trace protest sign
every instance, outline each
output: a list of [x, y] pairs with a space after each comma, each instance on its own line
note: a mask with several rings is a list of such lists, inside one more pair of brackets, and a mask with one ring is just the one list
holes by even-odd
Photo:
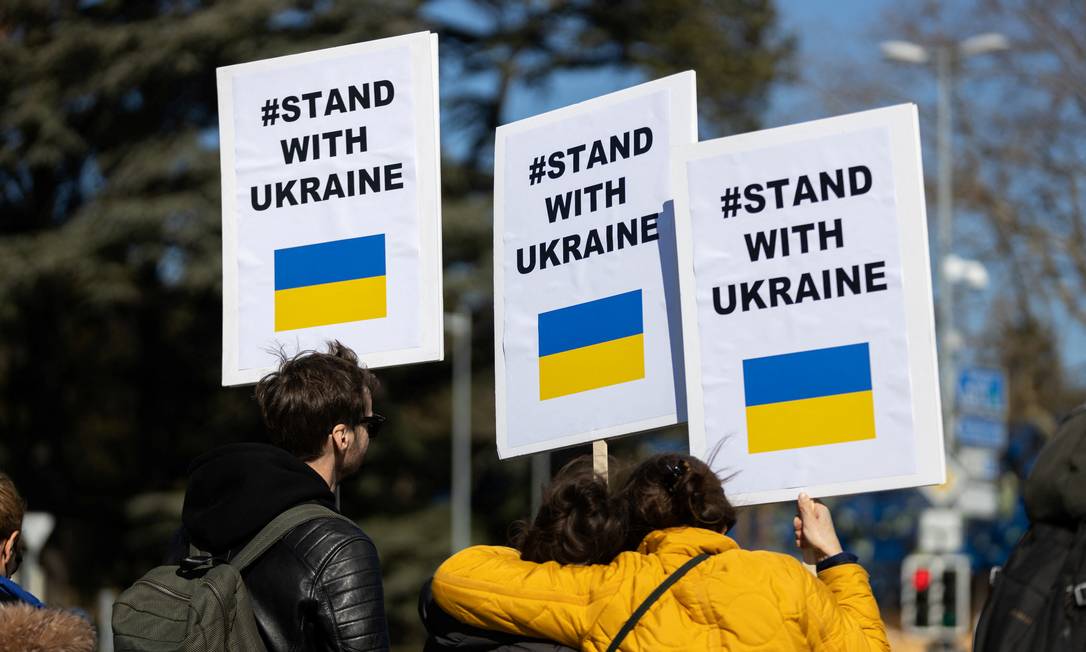
[[816, 496], [942, 483], [945, 473], [937, 377], [929, 264], [916, 107], [904, 105], [689, 145], [673, 161], [691, 445], [692, 451], [731, 477], [725, 489], [740, 504], [794, 499], [801, 488]]
[[371, 368], [443, 358], [436, 35], [420, 33], [237, 65], [218, 69], [223, 219], [223, 385], [252, 383], [277, 365], [277, 353], [322, 348], [327, 340], [336, 339], [353, 348]]
[[562, 447], [672, 424], [685, 419], [681, 348], [670, 180], [670, 147], [696, 140], [694, 73], [686, 72], [500, 127], [496, 135], [494, 230], [496, 401], [498, 453], [503, 458]]

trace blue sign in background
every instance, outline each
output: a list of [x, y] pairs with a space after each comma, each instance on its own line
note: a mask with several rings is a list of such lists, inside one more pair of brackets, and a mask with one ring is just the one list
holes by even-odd
[[1004, 421], [970, 415], [960, 415], [956, 422], [956, 434], [958, 443], [967, 446], [974, 446], [986, 448], [1002, 448], [1007, 442], [1007, 429]]
[[1006, 389], [1007, 384], [1004, 373], [1000, 370], [977, 367], [966, 367], [959, 374], [957, 390], [957, 403], [958, 413], [963, 415], [968, 414], [1003, 419], [1007, 408]]
[[1005, 374], [1001, 370], [977, 367], [966, 367], [961, 370], [958, 378], [956, 407], [957, 415], [955, 432], [958, 443], [962, 445], [990, 448], [1003, 448], [1007, 441], [1007, 429], [1005, 421], [1007, 406], [1006, 390], [1007, 386]]

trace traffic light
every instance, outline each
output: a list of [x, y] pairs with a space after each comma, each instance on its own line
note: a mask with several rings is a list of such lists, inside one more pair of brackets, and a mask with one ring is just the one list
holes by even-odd
[[930, 602], [929, 598], [930, 588], [930, 570], [927, 568], [918, 568], [914, 571], [912, 580], [915, 592], [915, 616], [914, 620], [917, 627], [927, 627], [930, 608]]
[[942, 579], [943, 596], [942, 594], [943, 613], [942, 626], [949, 628], [956, 628], [958, 619], [957, 608], [957, 571], [952, 567], [946, 567], [943, 572]]
[[907, 556], [902, 566], [902, 625], [907, 631], [920, 634], [935, 634], [951, 632], [964, 632], [969, 622], [969, 588], [970, 568], [968, 556], [956, 554], [926, 554], [920, 553]]

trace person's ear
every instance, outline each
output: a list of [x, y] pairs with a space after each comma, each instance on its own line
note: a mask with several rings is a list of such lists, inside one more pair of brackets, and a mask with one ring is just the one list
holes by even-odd
[[331, 435], [333, 450], [338, 453], [343, 453], [349, 448], [354, 436], [354, 430], [345, 424], [337, 424], [333, 429]]
[[5, 574], [8, 567], [16, 555], [16, 548], [21, 531], [17, 530], [4, 540], [0, 546], [0, 570], [3, 570]]

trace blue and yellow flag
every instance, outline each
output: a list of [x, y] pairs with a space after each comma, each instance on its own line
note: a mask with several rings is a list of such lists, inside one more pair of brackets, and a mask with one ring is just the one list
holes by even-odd
[[637, 290], [538, 314], [540, 401], [639, 379], [645, 377], [642, 290]]
[[280, 331], [387, 317], [385, 234], [374, 235], [274, 250], [275, 301], [275, 331]]
[[868, 343], [857, 344], [744, 360], [743, 367], [749, 453], [757, 453], [871, 439], [876, 438], [869, 351]]

